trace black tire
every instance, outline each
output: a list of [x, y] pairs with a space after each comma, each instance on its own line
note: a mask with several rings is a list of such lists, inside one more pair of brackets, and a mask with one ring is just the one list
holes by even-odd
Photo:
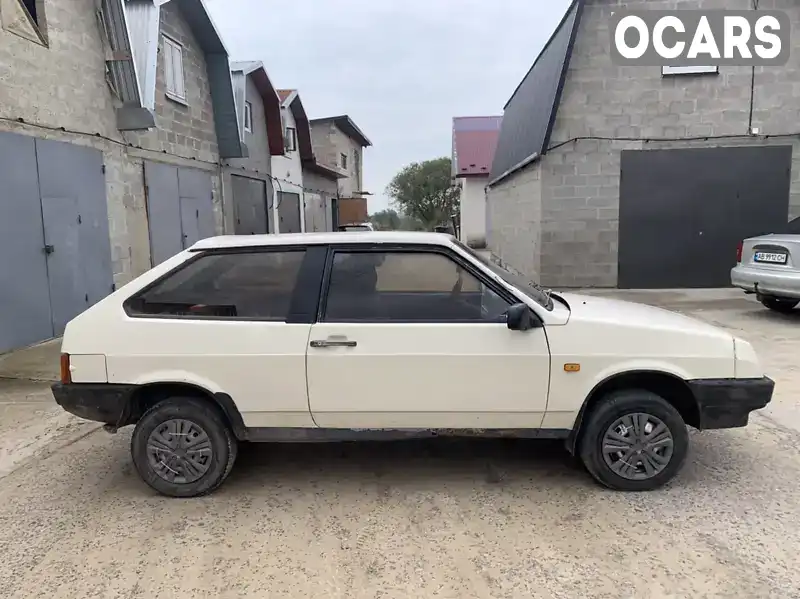
[[778, 298], [774, 297], [764, 297], [759, 299], [763, 305], [769, 309], [781, 313], [790, 313], [800, 302], [800, 300]]
[[[195, 398], [182, 398], [177, 397], [163, 400], [148, 410], [139, 421], [134, 430], [131, 443], [131, 452], [134, 464], [142, 480], [157, 492], [170, 497], [184, 498], [201, 496], [210, 493], [222, 484], [229, 474], [237, 457], [238, 447], [237, 440], [219, 408], [210, 402]], [[198, 426], [207, 436], [211, 452], [206, 471], [196, 480], [177, 482], [167, 480], [161, 476], [150, 462], [148, 451], [148, 441], [155, 430], [171, 420], [184, 421]]]
[[[625, 390], [611, 393], [599, 401], [593, 408], [584, 422], [580, 439], [579, 455], [588, 471], [598, 482], [611, 489], [621, 491], [648, 491], [660, 488], [673, 478], [680, 470], [685, 461], [688, 450], [688, 434], [685, 422], [677, 410], [669, 403], [657, 394], [644, 390]], [[645, 414], [659, 420], [665, 425], [672, 437], [672, 452], [668, 462], [661, 471], [648, 478], [631, 479], [619, 474], [612, 469], [603, 453], [604, 439], [607, 432], [619, 419], [632, 414]], [[644, 464], [639, 456], [634, 456], [638, 468], [644, 469]]]

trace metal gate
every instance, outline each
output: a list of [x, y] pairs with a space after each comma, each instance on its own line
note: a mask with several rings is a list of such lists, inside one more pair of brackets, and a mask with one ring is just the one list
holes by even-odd
[[730, 269], [734, 266], [737, 243], [744, 238], [783, 229], [787, 224], [792, 153], [792, 146], [751, 146], [622, 152], [620, 190], [618, 287], [623, 288], [677, 288], [726, 287], [730, 285]]
[[279, 233], [297, 233], [301, 232], [300, 209], [300, 195], [296, 193], [284, 192], [279, 191], [277, 195], [278, 199]]
[[234, 232], [241, 235], [258, 234], [266, 234], [269, 230], [269, 218], [267, 208], [268, 187], [265, 181], [231, 174], [231, 184], [234, 212]]
[[145, 161], [144, 165], [146, 186], [147, 206], [151, 251], [151, 262], [155, 266], [194, 244], [199, 240], [215, 234], [212, 193], [212, 179], [211, 174], [201, 170]]
[[113, 291], [113, 279], [102, 153], [87, 147], [7, 133], [0, 133], [0, 184], [3, 190], [3, 200], [0, 206], [0, 279], [0, 351], [5, 351], [60, 335], [68, 321]]

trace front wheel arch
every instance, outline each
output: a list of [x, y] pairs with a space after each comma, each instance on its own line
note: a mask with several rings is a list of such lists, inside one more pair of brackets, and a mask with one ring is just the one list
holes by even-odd
[[643, 389], [660, 396], [674, 407], [680, 414], [686, 424], [698, 428], [700, 421], [700, 413], [699, 406], [691, 390], [685, 381], [674, 375], [660, 371], [641, 370], [618, 373], [610, 376], [598, 383], [590, 392], [581, 407], [572, 429], [565, 442], [567, 449], [572, 455], [576, 455], [576, 451], [588, 416], [597, 404], [610, 393], [617, 391], [633, 389]]

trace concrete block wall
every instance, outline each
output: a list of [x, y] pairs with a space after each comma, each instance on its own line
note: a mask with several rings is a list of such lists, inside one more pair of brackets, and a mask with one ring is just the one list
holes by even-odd
[[[342, 197], [351, 197], [355, 191], [363, 191], [363, 149], [360, 144], [346, 135], [333, 123], [316, 123], [311, 125], [312, 143], [318, 162], [327, 166], [347, 171], [349, 177], [338, 180], [339, 191]], [[345, 154], [347, 158], [347, 169], [342, 169], [340, 154]], [[358, 154], [361, 172], [357, 172], [354, 158]]]
[[[550, 151], [533, 167], [541, 170], [540, 182], [517, 185], [509, 198], [505, 189], [526, 178], [523, 171], [489, 192], [492, 204], [505, 193], [509, 214], [518, 214], [520, 201], [541, 205], [541, 237], [539, 269], [524, 272], [540, 273], [542, 284], [558, 287], [612, 287], [617, 285], [617, 254], [621, 150], [780, 144], [794, 145], [790, 207], [787, 220], [800, 216], [800, 143], [793, 138], [767, 138], [762, 136], [800, 133], [800, 54], [793, 52], [786, 67], [756, 68], [752, 126], [760, 128], [760, 136], [749, 136], [750, 90], [752, 73], [750, 67], [720, 67], [717, 75], [662, 76], [660, 67], [617, 67], [610, 62], [610, 15], [615, 10], [697, 8], [751, 9], [751, 0], [587, 0], [571, 60], [550, 145], [566, 144]], [[800, 6], [792, 0], [761, 0], [759, 7], [785, 10], [791, 18], [793, 29], [800, 27]], [[520, 238], [511, 227], [506, 234], [492, 235], [492, 244], [502, 253], [523, 253], [510, 247]], [[499, 209], [491, 211], [492, 219], [504, 218]], [[703, 139], [707, 137], [728, 136], [723, 139]]]
[[[103, 152], [114, 282], [120, 286], [149, 267], [149, 244], [144, 203], [144, 188], [141, 164], [131, 160], [124, 148], [126, 141], [116, 128], [115, 101], [106, 83], [104, 51], [94, 14], [94, 0], [46, 0], [43, 4], [46, 26], [47, 46], [40, 45], [0, 27], [0, 130], [92, 147]], [[0, 12], [0, 23], [5, 16]]]
[[538, 280], [540, 271], [542, 208], [542, 177], [541, 164], [532, 164], [522, 169], [512, 177], [506, 179], [494, 187], [487, 197], [488, 244], [491, 251], [496, 255], [519, 271]]
[[[116, 129], [115, 100], [106, 82], [104, 50], [94, 12], [94, 0], [44, 0], [43, 7], [45, 12], [47, 45], [40, 44], [0, 28], [0, 130], [93, 147], [103, 152], [114, 282], [120, 286], [151, 267], [143, 169], [144, 159], [163, 161], [207, 170], [212, 174], [215, 216], [218, 230], [223, 231], [222, 194], [211, 100], [203, 56], [174, 2], [162, 6], [162, 31], [184, 44], [188, 108], [166, 99], [164, 91], [163, 53], [159, 58], [156, 106], [158, 129], [142, 133], [121, 133]], [[165, 154], [161, 150], [186, 157], [180, 158]]]
[[[219, 158], [211, 95], [205, 59], [202, 50], [181, 13], [176, 3], [171, 2], [161, 6], [161, 34], [159, 38], [159, 48], [155, 99], [156, 129], [145, 132], [130, 132], [125, 134], [135, 145], [151, 150], [213, 163], [217, 163]], [[183, 60], [187, 102], [183, 104], [166, 96], [163, 42], [163, 34], [183, 45]]]
[[[44, 46], [19, 36], [0, 26], [0, 117], [15, 119], [23, 118], [28, 122], [101, 134], [121, 140], [116, 124], [113, 100], [105, 79], [105, 58], [95, 16], [95, 4], [93, 0], [44, 0], [48, 45]], [[0, 23], [11, 16], [0, 13]]]

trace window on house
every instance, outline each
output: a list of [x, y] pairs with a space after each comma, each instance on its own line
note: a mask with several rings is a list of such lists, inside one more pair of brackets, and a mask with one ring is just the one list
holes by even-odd
[[[44, 4], [43, 0], [19, 0], [20, 5], [29, 18], [28, 21], [32, 27], [38, 40], [45, 44], [47, 40], [45, 35], [46, 31], [44, 13]], [[20, 30], [13, 28], [13, 20], [12, 22], [6, 24], [12, 26], [10, 30], [16, 32]], [[30, 37], [24, 36], [30, 39]]]
[[27, 11], [36, 25], [39, 26], [39, 21], [37, 7], [37, 0], [21, 0]]
[[252, 103], [245, 101], [244, 122], [244, 130], [251, 133], [253, 129], [252, 124]]
[[346, 154], [342, 153], [341, 155], [340, 153], [340, 160], [341, 168], [346, 169], [347, 169], [348, 159], [346, 158], [348, 158]]
[[662, 76], [669, 75], [681, 75], [704, 74], [718, 74], [718, 66], [711, 65], [707, 66], [662, 66]]
[[174, 100], [186, 103], [185, 78], [183, 60], [183, 47], [175, 41], [167, 37], [164, 37], [164, 48], [165, 82], [166, 92], [167, 96]]
[[303, 250], [293, 251], [272, 251], [245, 253], [209, 254], [191, 261], [151, 287], [135, 295], [125, 302], [125, 309], [130, 315], [142, 317], [188, 317], [218, 319], [242, 318], [281, 321], [286, 319], [300, 268], [305, 254]]
[[287, 151], [297, 151], [297, 142], [296, 129], [291, 127], [287, 127], [286, 130], [285, 147]]

